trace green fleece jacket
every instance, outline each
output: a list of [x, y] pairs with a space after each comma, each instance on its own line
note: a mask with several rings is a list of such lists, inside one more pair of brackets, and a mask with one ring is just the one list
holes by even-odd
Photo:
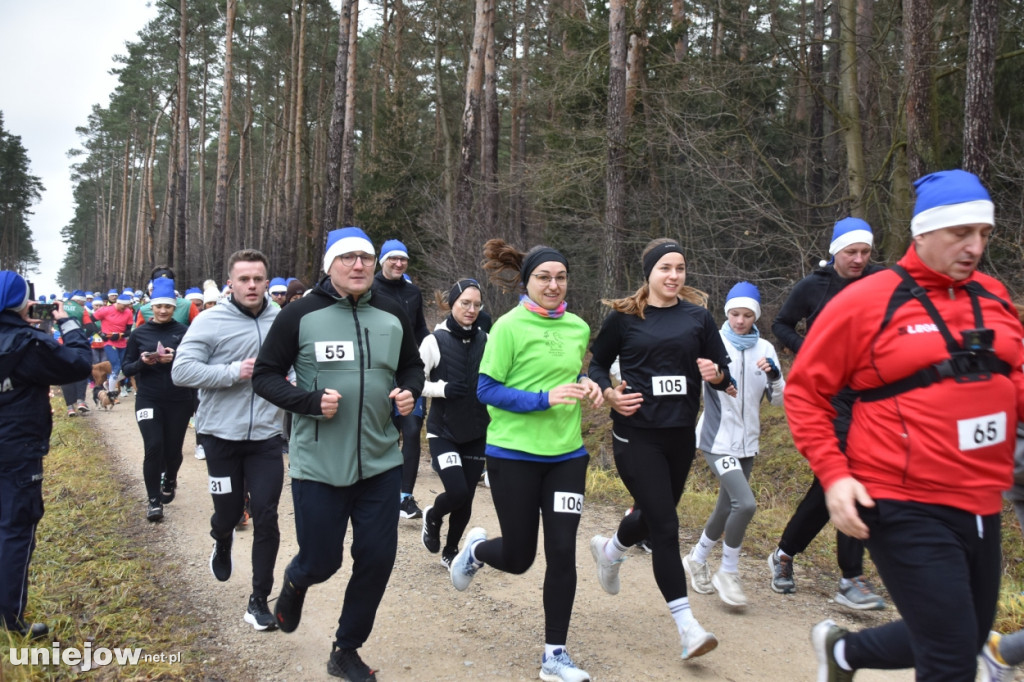
[[[347, 486], [402, 465], [403, 459], [398, 444], [398, 433], [391, 421], [392, 404], [388, 394], [397, 386], [419, 396], [424, 384], [424, 370], [410, 324], [396, 302], [368, 291], [356, 301], [338, 295], [326, 277], [306, 297], [285, 306], [279, 314], [256, 360], [252, 382], [257, 395], [294, 414], [289, 449], [289, 470], [292, 478], [316, 481], [339, 487]], [[341, 396], [337, 415], [324, 420], [320, 400], [326, 388], [336, 389]], [[293, 367], [295, 375], [295, 385], [286, 378]]]

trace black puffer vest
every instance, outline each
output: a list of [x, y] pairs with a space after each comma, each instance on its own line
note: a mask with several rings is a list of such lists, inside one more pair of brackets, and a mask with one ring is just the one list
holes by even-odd
[[465, 443], [485, 436], [489, 419], [487, 408], [475, 397], [480, 365], [486, 342], [486, 335], [479, 331], [465, 343], [446, 330], [440, 329], [434, 332], [440, 354], [440, 363], [431, 372], [430, 380], [460, 383], [467, 387], [467, 395], [452, 399], [432, 399], [427, 422], [427, 432], [457, 443]]

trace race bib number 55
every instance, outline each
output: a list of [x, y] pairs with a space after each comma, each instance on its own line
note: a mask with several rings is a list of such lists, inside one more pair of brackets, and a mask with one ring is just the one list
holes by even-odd
[[1007, 419], [1005, 411], [975, 418], [959, 420], [957, 424], [960, 450], [965, 451], [986, 447], [1004, 442], [1006, 438], [1006, 427]]
[[323, 362], [352, 361], [354, 358], [354, 347], [352, 341], [322, 341], [320, 342], [315, 342], [315, 352], [317, 362]]

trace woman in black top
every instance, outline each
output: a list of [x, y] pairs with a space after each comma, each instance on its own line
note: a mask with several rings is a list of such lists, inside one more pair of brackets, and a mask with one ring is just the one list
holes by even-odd
[[163, 505], [171, 502], [175, 496], [177, 474], [182, 462], [182, 448], [189, 420], [195, 409], [195, 390], [174, 385], [171, 379], [171, 370], [174, 353], [188, 328], [173, 319], [176, 303], [173, 280], [162, 278], [155, 280], [152, 301], [153, 318], [135, 329], [128, 340], [123, 367], [124, 375], [136, 377], [137, 391], [135, 404], [137, 422], [144, 441], [143, 476], [148, 497], [147, 520], [160, 521], [163, 517]]
[[[420, 345], [420, 353], [427, 374], [423, 395], [432, 399], [427, 421], [427, 438], [433, 464], [441, 477], [444, 489], [423, 512], [422, 542], [430, 553], [441, 551], [441, 562], [448, 568], [458, 551], [458, 543], [469, 522], [477, 484], [484, 469], [487, 426], [490, 420], [486, 407], [477, 399], [476, 390], [480, 364], [487, 337], [476, 322], [483, 305], [479, 285], [474, 279], [462, 279], [454, 284], [442, 306], [451, 312]], [[440, 532], [443, 519], [447, 514], [450, 518], [446, 541], [442, 552]]]
[[[719, 391], [731, 386], [728, 370], [729, 357], [712, 316], [704, 306], [707, 296], [685, 285], [686, 266], [682, 250], [674, 240], [660, 239], [649, 242], [642, 255], [645, 283], [633, 296], [603, 303], [612, 308], [592, 346], [592, 359], [588, 373], [612, 408], [614, 456], [619, 475], [636, 502], [635, 511], [623, 519], [612, 539], [597, 535], [590, 542], [601, 586], [612, 595], [619, 591], [619, 567], [628, 548], [646, 538], [651, 546], [654, 576], [681, 636], [684, 660], [703, 655], [718, 646], [715, 636], [705, 631], [692, 614], [686, 590], [686, 578], [680, 554], [677, 508], [695, 453], [695, 429], [703, 380]], [[613, 388], [608, 370], [619, 357], [621, 382]]]

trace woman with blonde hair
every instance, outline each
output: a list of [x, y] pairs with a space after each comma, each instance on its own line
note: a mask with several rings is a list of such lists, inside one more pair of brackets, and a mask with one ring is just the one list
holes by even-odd
[[[646, 538], [651, 548], [654, 576], [680, 634], [684, 661], [714, 650], [719, 641], [698, 623], [690, 608], [679, 544], [677, 508], [696, 452], [695, 433], [702, 385], [705, 381], [717, 391], [730, 389], [729, 356], [710, 312], [703, 306], [707, 296], [686, 285], [686, 263], [681, 247], [672, 239], [657, 239], [648, 244], [641, 255], [645, 283], [630, 297], [604, 302], [612, 309], [593, 344], [589, 375], [600, 387], [606, 402], [612, 407], [614, 460], [621, 479], [637, 503], [634, 512], [623, 518], [611, 539], [598, 534], [590, 542], [601, 588], [612, 595], [620, 592], [619, 570], [628, 548]], [[613, 388], [609, 370], [619, 357], [621, 381]]]
[[536, 246], [525, 254], [496, 238], [484, 244], [484, 268], [499, 286], [520, 292], [520, 304], [498, 319], [491, 331], [480, 363], [477, 395], [490, 414], [485, 450], [492, 497], [503, 535], [489, 540], [484, 528], [471, 528], [450, 569], [454, 587], [465, 590], [484, 563], [508, 573], [521, 574], [528, 570], [536, 557], [540, 521], [543, 525], [546, 568], [544, 582], [545, 646], [539, 678], [548, 682], [589, 682], [590, 675], [576, 666], [565, 648], [576, 588], [575, 546], [582, 509], [588, 458], [581, 435], [581, 402], [588, 398], [596, 407], [603, 402], [598, 386], [580, 371], [591, 331], [583, 320], [565, 309], [569, 270], [565, 256], [548, 246]]

